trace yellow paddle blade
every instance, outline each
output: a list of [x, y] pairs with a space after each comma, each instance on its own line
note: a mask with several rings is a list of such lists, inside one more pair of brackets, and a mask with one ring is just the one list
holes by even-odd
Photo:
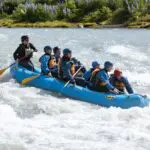
[[24, 85], [37, 78], [41, 76], [39, 75], [35, 76], [33, 76], [29, 78], [24, 79], [21, 83], [21, 85]]
[[2, 75], [8, 68], [8, 67], [1, 70], [0, 71], [0, 75]]

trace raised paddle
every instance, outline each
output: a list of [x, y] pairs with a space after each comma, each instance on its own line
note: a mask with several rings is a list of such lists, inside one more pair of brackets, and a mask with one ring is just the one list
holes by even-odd
[[[73, 78], [77, 75], [82, 68], [82, 65], [76, 72], [73, 76]], [[64, 88], [68, 86], [67, 85], [72, 81], [70, 79], [64, 86]]]
[[23, 81], [22, 79], [21, 85], [25, 85], [31, 81], [41, 76], [42, 75], [37, 75], [35, 76], [31, 76], [33, 77], [25, 78]]

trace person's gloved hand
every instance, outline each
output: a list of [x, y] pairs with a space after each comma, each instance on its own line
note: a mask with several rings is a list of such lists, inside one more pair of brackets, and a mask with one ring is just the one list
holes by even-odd
[[86, 72], [86, 68], [83, 66], [82, 66], [81, 70], [84, 74]]
[[52, 77], [51, 71], [50, 73], [49, 71], [48, 76]]
[[70, 81], [71, 84], [75, 85], [76, 84], [75, 79], [72, 78]]
[[119, 94], [119, 90], [116, 88], [112, 91], [116, 94]]

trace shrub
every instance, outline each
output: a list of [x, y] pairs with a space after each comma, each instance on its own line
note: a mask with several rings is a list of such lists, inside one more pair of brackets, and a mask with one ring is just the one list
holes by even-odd
[[27, 6], [21, 5], [15, 10], [13, 14], [13, 18], [17, 19], [15, 20], [24, 21], [35, 22], [39, 21], [54, 20], [55, 18], [55, 13], [52, 7], [50, 6], [38, 4], [37, 5], [33, 4], [28, 4]]
[[12, 14], [15, 9], [16, 9], [18, 5], [25, 2], [25, 0], [5, 0], [3, 3], [3, 8], [4, 12], [8, 14]]
[[108, 7], [104, 7], [101, 9], [91, 13], [86, 16], [85, 16], [83, 20], [86, 22], [91, 22], [89, 21], [95, 22], [99, 22], [107, 20], [110, 16], [111, 18], [112, 12]]
[[119, 9], [117, 9], [113, 14], [112, 19], [112, 23], [118, 24], [119, 23], [124, 23], [129, 20], [130, 16], [131, 18], [131, 14], [127, 9], [121, 8]]

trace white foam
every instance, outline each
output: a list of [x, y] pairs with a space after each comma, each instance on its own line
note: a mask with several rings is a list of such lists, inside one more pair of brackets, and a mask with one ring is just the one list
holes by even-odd
[[143, 73], [133, 72], [125, 71], [124, 74], [127, 78], [128, 77], [130, 81], [139, 83], [141, 85], [150, 85], [150, 79], [149, 81], [150, 77], [150, 73], [148, 72]]
[[141, 52], [136, 51], [134, 47], [130, 48], [132, 47], [126, 47], [122, 45], [114, 45], [116, 46], [112, 46], [108, 48], [107, 48], [106, 52], [113, 54], [115, 54], [119, 55], [119, 56], [124, 58], [128, 58], [128, 60], [132, 59], [131, 60], [141, 61], [145, 61], [149, 60], [148, 56]]
[[[150, 108], [133, 108], [126, 110], [119, 108], [103, 108], [103, 107], [77, 101], [63, 97], [51, 92], [27, 86], [23, 87], [19, 85], [16, 81], [6, 76], [10, 73], [7, 71], [0, 82], [0, 150], [83, 150], [149, 150], [150, 144]], [[43, 47], [48, 44], [53, 46], [61, 44], [61, 48], [69, 47], [73, 49], [73, 53], [85, 64], [91, 66], [91, 62], [96, 59], [102, 63], [107, 60], [112, 60], [116, 65], [116, 60], [120, 60], [117, 63], [118, 67], [121, 66], [125, 76], [127, 76], [131, 82], [134, 88], [143, 94], [144, 92], [150, 96], [150, 84], [149, 57], [147, 51], [139, 51], [143, 45], [139, 45], [134, 38], [128, 38], [132, 31], [133, 32], [132, 36], [139, 36], [140, 32], [146, 33], [142, 30], [138, 30], [139, 32], [134, 32], [134, 30], [126, 30], [122, 29], [112, 30], [107, 29], [101, 30], [76, 30], [72, 29], [68, 30], [64, 29], [1, 29], [1, 34], [5, 33], [12, 45], [7, 45], [3, 43], [3, 40], [0, 40], [0, 45], [6, 50], [4, 54], [0, 49], [0, 62], [1, 66], [5, 66], [6, 64], [10, 64], [10, 60], [8, 60], [7, 55], [12, 54], [14, 49], [18, 46], [19, 39], [22, 33], [32, 33], [33, 43], [37, 44], [37, 48], [42, 49], [34, 55], [34, 63], [38, 66], [39, 64], [38, 59], [43, 53]], [[105, 54], [103, 48], [108, 46], [109, 46]], [[125, 65], [127, 60], [130, 66]], [[145, 40], [143, 40], [143, 44], [147, 45]]]

